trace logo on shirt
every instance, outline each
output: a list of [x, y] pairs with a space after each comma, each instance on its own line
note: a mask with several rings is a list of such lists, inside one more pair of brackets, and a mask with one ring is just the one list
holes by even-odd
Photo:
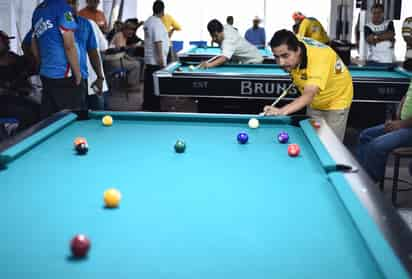
[[321, 48], [325, 48], [326, 46], [326, 45], [313, 39], [306, 37], [305, 37], [301, 40], [303, 41], [307, 44], [311, 46], [319, 47]]
[[65, 13], [64, 14], [65, 20], [69, 22], [73, 22], [74, 20], [72, 13], [69, 11]]
[[335, 64], [335, 74], [339, 74], [343, 72], [344, 70], [344, 64], [342, 60], [340, 59], [338, 59]]
[[53, 28], [54, 27], [52, 22], [49, 20], [45, 20], [42, 18], [41, 18], [35, 23], [34, 28], [33, 36], [37, 38], [38, 38], [48, 30]]

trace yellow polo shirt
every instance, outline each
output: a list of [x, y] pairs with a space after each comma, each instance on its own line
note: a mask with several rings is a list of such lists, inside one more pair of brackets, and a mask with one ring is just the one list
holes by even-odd
[[302, 38], [304, 48], [302, 50], [302, 62], [298, 68], [292, 70], [291, 75], [296, 86], [304, 95], [304, 87], [308, 85], [313, 85], [318, 87], [319, 91], [310, 105], [312, 109], [325, 110], [337, 110], [349, 108], [352, 102], [353, 96], [353, 87], [352, 78], [348, 69], [333, 49], [323, 44], [309, 38]]
[[313, 18], [304, 18], [299, 25], [299, 29], [297, 33], [297, 37], [300, 38], [305, 38], [303, 37], [311, 38], [318, 41], [322, 43], [327, 43], [329, 42], [329, 38], [325, 30], [321, 24], [317, 19]]
[[168, 33], [169, 32], [170, 32], [173, 27], [176, 31], [180, 31], [181, 30], [181, 26], [179, 24], [171, 15], [167, 14], [166, 14], [160, 18]]

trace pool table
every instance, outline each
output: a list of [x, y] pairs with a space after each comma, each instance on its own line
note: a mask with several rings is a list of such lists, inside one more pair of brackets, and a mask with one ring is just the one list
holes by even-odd
[[[207, 61], [209, 59], [213, 57], [221, 54], [221, 49], [218, 47], [200, 47], [192, 46], [191, 48], [182, 50], [178, 53], [178, 57], [179, 61], [184, 62], [182, 63], [191, 62], [198, 63], [203, 61]], [[257, 48], [264, 59], [263, 63], [275, 63], [274, 57], [269, 47], [261, 47]]]
[[[408, 278], [412, 270], [411, 233], [391, 206], [385, 202], [365, 174], [320, 118], [320, 128], [314, 128], [313, 121], [302, 117], [259, 117], [261, 127], [251, 130], [246, 124], [253, 115], [175, 114], [111, 112], [114, 122], [112, 126], [102, 126], [101, 118], [109, 112], [81, 112], [77, 114], [67, 111], [59, 113], [0, 145], [0, 194], [2, 198], [1, 223], [0, 278], [54, 278], [103, 278], [298, 278]], [[87, 258], [72, 258], [68, 243], [76, 233], [85, 233], [92, 242]], [[119, 208], [108, 209], [103, 206], [103, 191], [113, 187], [122, 192], [122, 199]], [[279, 131], [287, 131], [291, 143], [300, 144], [301, 152], [298, 157], [288, 157], [286, 144], [277, 143], [276, 136]], [[79, 136], [86, 137], [90, 151], [85, 155], [77, 155], [73, 149], [73, 139]], [[184, 153], [175, 153], [173, 146], [177, 139], [185, 140], [187, 146]], [[235, 137], [241, 130], [249, 133], [249, 142], [240, 145]]]
[[[218, 67], [206, 69], [198, 69], [190, 70], [188, 63], [183, 63], [175, 62], [154, 74], [155, 90], [155, 95], [166, 96], [211, 97], [236, 98], [272, 99], [280, 95], [285, 88], [292, 82], [288, 73], [275, 64], [233, 65], [225, 65]], [[395, 68], [371, 66], [353, 66], [349, 68], [353, 79], [354, 87], [354, 102], [367, 102], [398, 103], [406, 92], [412, 77], [412, 73], [406, 71], [401, 68]], [[294, 88], [287, 97], [290, 99], [298, 96], [298, 91]]]

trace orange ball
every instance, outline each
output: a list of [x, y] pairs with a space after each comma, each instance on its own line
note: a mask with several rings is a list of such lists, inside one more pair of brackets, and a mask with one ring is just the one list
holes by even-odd
[[75, 137], [74, 143], [73, 141], [74, 147], [75, 147], [80, 144], [85, 143], [83, 144], [87, 144], [87, 142], [85, 138], [83, 137], [77, 137], [76, 139]]

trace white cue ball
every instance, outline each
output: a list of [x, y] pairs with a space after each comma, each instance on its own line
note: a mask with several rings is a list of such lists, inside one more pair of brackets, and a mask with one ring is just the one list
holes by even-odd
[[259, 127], [259, 120], [255, 118], [251, 118], [248, 123], [249, 128], [255, 129]]
[[190, 71], [193, 71], [194, 70], [194, 66], [192, 65], [190, 65], [189, 68]]

